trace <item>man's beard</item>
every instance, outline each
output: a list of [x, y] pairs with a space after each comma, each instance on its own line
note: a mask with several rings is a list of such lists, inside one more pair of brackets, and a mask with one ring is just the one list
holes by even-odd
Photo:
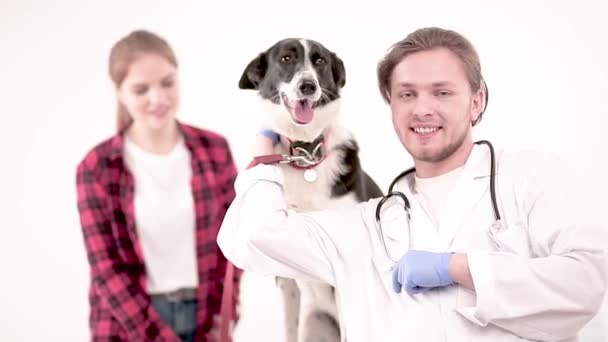
[[414, 159], [425, 162], [434, 162], [432, 163], [440, 162], [448, 158], [456, 152], [463, 144], [468, 134], [468, 130], [464, 128], [460, 136], [445, 147], [438, 151], [426, 150], [421, 151], [415, 154], [410, 151]]

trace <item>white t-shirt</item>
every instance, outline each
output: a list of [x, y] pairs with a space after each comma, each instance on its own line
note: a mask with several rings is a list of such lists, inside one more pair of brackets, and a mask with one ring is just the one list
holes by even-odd
[[182, 139], [168, 154], [153, 154], [142, 149], [129, 139], [125, 137], [125, 157], [126, 163], [135, 180], [134, 208], [136, 228], [141, 245], [146, 267], [148, 292], [152, 294], [169, 292], [181, 288], [193, 288], [198, 286], [198, 275], [195, 232], [195, 210], [190, 181], [192, 172], [189, 152]]
[[459, 178], [462, 173], [464, 166], [462, 166], [439, 176], [428, 178], [423, 178], [415, 177], [415, 189], [417, 193], [418, 200], [429, 217], [433, 222], [436, 228], [438, 228], [440, 223], [437, 218], [442, 217], [445, 204]]

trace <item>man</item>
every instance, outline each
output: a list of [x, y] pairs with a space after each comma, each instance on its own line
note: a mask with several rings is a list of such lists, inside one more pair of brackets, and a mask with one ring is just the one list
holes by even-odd
[[[391, 106], [393, 124], [400, 140], [414, 160], [415, 171], [397, 181], [394, 189], [404, 194], [409, 203], [409, 221], [404, 209], [404, 202], [395, 195], [384, 202], [376, 219], [377, 198], [354, 207], [307, 213], [287, 211], [282, 192], [282, 175], [274, 165], [258, 165], [242, 173], [236, 181], [237, 196], [229, 209], [218, 236], [219, 247], [236, 266], [254, 272], [327, 282], [336, 287], [342, 328], [347, 341], [576, 341], [578, 332], [598, 311], [607, 288], [606, 228], [594, 224], [566, 168], [554, 158], [536, 153], [506, 153], [472, 141], [472, 128], [481, 118], [485, 104], [485, 90], [478, 56], [472, 45], [458, 33], [438, 28], [416, 30], [394, 46], [377, 67], [381, 95]], [[257, 154], [272, 153], [271, 139], [261, 138]], [[490, 177], [493, 165], [496, 177]]]

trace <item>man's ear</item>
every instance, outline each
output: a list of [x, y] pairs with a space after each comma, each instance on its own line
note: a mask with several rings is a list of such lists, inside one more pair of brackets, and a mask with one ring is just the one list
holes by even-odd
[[473, 122], [474, 122], [478, 121], [482, 111], [483, 105], [483, 92], [481, 89], [474, 93], [474, 94], [472, 98], [472, 104], [471, 108], [472, 112], [472, 116]]
[[239, 82], [239, 89], [257, 89], [262, 81], [266, 73], [267, 69], [267, 57], [266, 53], [261, 53], [248, 64], [243, 73]]
[[344, 87], [345, 83], [345, 69], [343, 61], [334, 53], [331, 54], [332, 60], [331, 68], [333, 77], [336, 84], [340, 88]]
[[473, 98], [472, 109], [473, 113], [472, 120], [472, 126], [474, 126], [480, 122], [485, 111], [488, 103], [489, 95], [487, 86], [483, 77], [481, 80], [480, 89], [474, 94]]

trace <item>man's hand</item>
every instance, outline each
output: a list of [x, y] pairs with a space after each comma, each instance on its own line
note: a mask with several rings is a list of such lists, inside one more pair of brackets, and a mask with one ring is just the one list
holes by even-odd
[[405, 288], [408, 293], [413, 294], [423, 292], [435, 287], [439, 287], [448, 286], [454, 284], [449, 271], [450, 260], [452, 253], [437, 253], [425, 251], [414, 250], [410, 250], [400, 259], [393, 273], [393, 288], [395, 292], [400, 293], [402, 288]]
[[454, 282], [466, 288], [471, 290], [475, 290], [474, 283], [470, 271], [468, 263], [468, 259], [466, 254], [454, 253], [450, 259], [449, 266], [449, 271], [450, 275]]

